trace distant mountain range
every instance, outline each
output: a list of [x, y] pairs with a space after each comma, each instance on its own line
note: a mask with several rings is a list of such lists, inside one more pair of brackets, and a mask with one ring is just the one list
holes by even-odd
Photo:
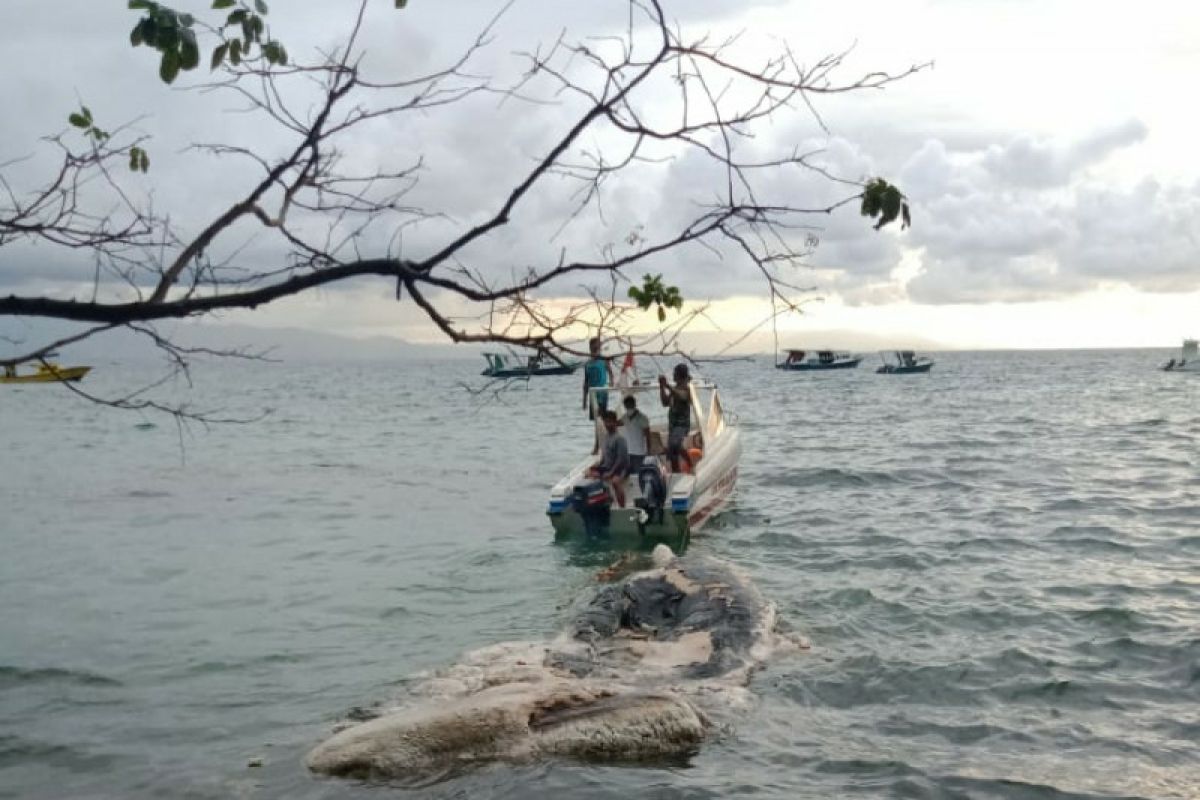
[[[172, 322], [156, 326], [157, 332], [179, 346], [217, 351], [240, 351], [266, 355], [273, 359], [292, 362], [381, 361], [425, 359], [478, 358], [482, 348], [468, 346], [416, 344], [392, 337], [357, 338], [299, 328], [265, 328], [236, 324], [215, 324], [188, 322]], [[141, 361], [161, 358], [161, 353], [147, 337], [121, 328], [61, 348], [60, 360], [79, 362]], [[0, 329], [0, 354], [19, 352], [25, 346], [33, 346], [67, 336], [78, 329], [56, 321], [32, 320], [6, 320], [6, 325]]]
[[[292, 363], [375, 362], [479, 358], [484, 349], [504, 349], [497, 346], [411, 343], [396, 337], [379, 336], [359, 338], [300, 328], [266, 328], [247, 325], [189, 321], [160, 324], [157, 331], [181, 346], [219, 351], [245, 351]], [[830, 349], [865, 351], [904, 349], [931, 351], [952, 349], [936, 342], [918, 337], [891, 338], [857, 332], [831, 330], [825, 331], [791, 332], [779, 335], [779, 348]], [[97, 363], [150, 360], [162, 357], [147, 337], [119, 329], [64, 347], [59, 359], [64, 362]], [[726, 351], [736, 334], [709, 332], [690, 333], [682, 337], [682, 344], [690, 353], [733, 356], [773, 352], [774, 336], [769, 332], [758, 332]], [[34, 320], [5, 320], [0, 332], [0, 355], [20, 351], [23, 345], [30, 346], [63, 337], [77, 329], [56, 321]]]

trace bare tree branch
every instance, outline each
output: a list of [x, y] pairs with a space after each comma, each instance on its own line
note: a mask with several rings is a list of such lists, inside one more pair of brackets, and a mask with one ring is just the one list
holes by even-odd
[[[128, 126], [80, 147], [65, 133], [45, 140], [58, 154], [57, 168], [39, 185], [23, 191], [4, 174], [16, 162], [0, 165], [0, 246], [34, 242], [94, 255], [83, 282], [92, 284], [91, 299], [44, 295], [0, 297], [0, 317], [43, 317], [89, 324], [84, 331], [0, 359], [3, 366], [46, 357], [50, 350], [124, 326], [146, 337], [185, 375], [187, 359], [204, 353], [179, 347], [144, 325], [155, 321], [198, 316], [229, 309], [255, 309], [307, 291], [369, 276], [394, 281], [398, 302], [411, 302], [452, 342], [496, 342], [546, 352], [573, 352], [571, 344], [594, 330], [631, 340], [635, 309], [618, 297], [636, 269], [658, 271], [685, 253], [698, 253], [762, 275], [773, 312], [766, 319], [799, 310], [806, 287], [796, 278], [816, 244], [812, 223], [863, 196], [864, 184], [829, 174], [813, 161], [816, 154], [786, 143], [775, 151], [755, 138], [759, 126], [800, 115], [824, 127], [813, 98], [884, 88], [929, 66], [840, 78], [848, 51], [824, 56], [805, 68], [786, 44], [767, 58], [740, 56], [741, 37], [688, 39], [668, 21], [661, 0], [628, 0], [628, 24], [620, 35], [570, 40], [565, 33], [547, 45], [518, 55], [524, 72], [507, 87], [475, 65], [495, 41], [505, 6], [451, 62], [414, 76], [363, 75], [362, 31], [367, 0], [360, 0], [345, 41], [309, 63], [280, 63], [262, 56], [225, 64], [217, 81], [196, 88], [204, 92], [228, 92], [290, 143], [275, 155], [250, 145], [222, 142], [193, 146], [194, 157], [243, 160], [254, 171], [248, 187], [208, 220], [189, 228], [132, 193], [116, 171], [144, 141]], [[550, 114], [540, 152], [496, 190], [489, 210], [467, 221], [415, 199], [418, 187], [440, 179], [421, 152], [394, 166], [349, 168], [346, 152], [357, 138], [383, 122], [401, 129], [412, 121], [491, 96], [537, 113], [548, 108], [569, 116], [558, 127]], [[568, 242], [525, 263], [507, 263], [494, 242], [536, 198], [570, 197], [550, 238], [557, 244], [580, 226], [606, 225], [609, 190], [690, 156], [720, 172], [705, 196], [679, 202], [677, 218], [646, 220], [611, 244], [582, 253]], [[760, 194], [764, 179], [782, 170], [800, 170], [822, 176], [846, 193], [834, 201], [780, 203]], [[704, 314], [702, 305], [638, 341], [677, 350], [681, 330]], [[128, 396], [109, 403], [125, 408], [154, 408]], [[587, 281], [609, 277], [607, 297]], [[587, 297], [565, 307], [553, 298]], [[227, 44], [222, 27], [209, 33]]]

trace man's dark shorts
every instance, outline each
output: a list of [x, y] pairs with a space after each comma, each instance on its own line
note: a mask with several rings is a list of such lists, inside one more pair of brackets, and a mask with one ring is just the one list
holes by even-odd
[[684, 452], [684, 446], [689, 430], [687, 427], [680, 426], [678, 427], [672, 427], [669, 431], [667, 449], [669, 453], [678, 454]]

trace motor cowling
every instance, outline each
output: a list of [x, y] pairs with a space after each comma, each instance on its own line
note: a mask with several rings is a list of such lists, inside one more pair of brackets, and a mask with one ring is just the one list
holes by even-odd
[[646, 523], [657, 524], [663, 523], [663, 516], [666, 499], [666, 482], [661, 467], [656, 460], [646, 459], [638, 472], [637, 478], [640, 490], [641, 496], [634, 504], [646, 513]]
[[603, 481], [594, 481], [577, 485], [573, 488], [570, 500], [572, 506], [582, 519], [587, 537], [607, 536], [609, 527], [612, 498]]

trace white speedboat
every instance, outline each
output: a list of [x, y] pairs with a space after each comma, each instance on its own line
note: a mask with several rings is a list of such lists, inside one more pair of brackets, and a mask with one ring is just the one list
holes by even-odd
[[[736, 483], [740, 453], [740, 439], [735, 417], [723, 408], [716, 385], [697, 380], [691, 383], [692, 427], [685, 444], [695, 466], [689, 471], [672, 472], [665, 448], [667, 437], [666, 410], [661, 405], [658, 386], [645, 384], [622, 388], [609, 387], [610, 407], [620, 411], [623, 395], [632, 394], [638, 399], [638, 408], [650, 418], [650, 451], [639, 470], [625, 480], [626, 506], [619, 508], [605, 485], [587, 473], [600, 459], [594, 454], [580, 461], [551, 489], [547, 512], [558, 540], [584, 540], [599, 545], [641, 547], [665, 542], [678, 552], [687, 545], [692, 533], [702, 528], [730, 499]], [[606, 435], [597, 413], [596, 434], [601, 442]], [[595, 395], [599, 390], [591, 390], [591, 403], [595, 406]]]
[[1200, 348], [1198, 348], [1198, 341], [1194, 339], [1184, 339], [1180, 358], [1171, 358], [1162, 368], [1167, 371], [1200, 372]]

